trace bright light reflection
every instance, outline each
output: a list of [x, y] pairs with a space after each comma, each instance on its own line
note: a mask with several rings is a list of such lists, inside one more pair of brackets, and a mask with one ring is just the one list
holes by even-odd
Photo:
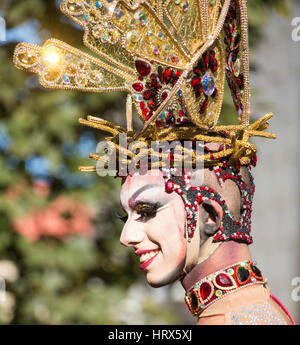
[[47, 46], [43, 48], [42, 47], [41, 55], [45, 62], [46, 62], [51, 65], [57, 65], [61, 63], [62, 61], [62, 54], [60, 50], [57, 47], [53, 46]]

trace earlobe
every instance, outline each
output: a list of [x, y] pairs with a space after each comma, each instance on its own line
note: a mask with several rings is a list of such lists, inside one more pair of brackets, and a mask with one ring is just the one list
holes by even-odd
[[200, 230], [205, 237], [210, 237], [214, 235], [218, 230], [221, 225], [222, 220], [223, 216], [223, 212], [222, 208], [216, 201], [212, 200], [206, 200], [201, 203], [201, 204], [199, 208], [199, 214]]

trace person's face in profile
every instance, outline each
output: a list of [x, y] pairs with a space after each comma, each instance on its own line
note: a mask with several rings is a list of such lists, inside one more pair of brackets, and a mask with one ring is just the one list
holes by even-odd
[[146, 274], [146, 278], [149, 284], [154, 287], [162, 286], [175, 281], [181, 277], [185, 263], [186, 251], [186, 241], [184, 234], [186, 214], [183, 202], [180, 196], [176, 193], [167, 193], [165, 190], [165, 181], [161, 172], [157, 169], [156, 176], [152, 176], [150, 171], [145, 175], [140, 175], [136, 172], [133, 176], [128, 176], [122, 186], [120, 198], [122, 207], [128, 216], [122, 231], [120, 239], [121, 244], [133, 248], [140, 261], [140, 267]]

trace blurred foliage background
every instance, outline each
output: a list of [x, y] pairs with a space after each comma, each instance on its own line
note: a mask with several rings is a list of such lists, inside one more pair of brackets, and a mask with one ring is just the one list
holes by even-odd
[[[119, 180], [109, 177], [101, 178], [96, 175], [79, 173], [77, 165], [89, 165], [88, 154], [95, 151], [96, 143], [102, 139], [99, 134], [78, 125], [77, 120], [89, 114], [103, 117], [125, 126], [124, 112], [125, 98], [123, 94], [83, 94], [76, 92], [46, 90], [39, 85], [36, 77], [15, 69], [12, 63], [13, 50], [17, 42], [40, 43], [52, 36], [86, 51], [82, 43], [82, 30], [59, 12], [59, 0], [1, 0], [0, 15], [7, 22], [6, 42], [0, 42], [0, 245], [0, 276], [6, 283], [6, 298], [0, 298], [0, 324], [142, 324], [185, 323], [180, 313], [174, 313], [171, 295], [160, 294], [147, 287], [134, 254], [119, 244], [119, 237], [122, 225], [115, 215], [119, 208]], [[266, 26], [270, 10], [278, 11], [284, 15], [288, 13], [288, 1], [282, 0], [249, 0], [250, 40], [252, 48], [261, 38], [262, 27]], [[228, 91], [223, 109], [224, 122], [231, 120], [234, 112]]]

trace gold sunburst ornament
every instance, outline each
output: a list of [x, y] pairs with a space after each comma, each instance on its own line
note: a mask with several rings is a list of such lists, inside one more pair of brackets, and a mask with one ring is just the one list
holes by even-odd
[[[118, 145], [119, 135], [126, 133], [129, 143], [135, 140], [145, 142], [148, 146], [151, 141], [196, 140], [224, 143], [224, 149], [214, 155], [209, 154], [198, 156], [191, 152], [192, 161], [202, 160], [206, 165], [220, 165], [220, 158], [228, 157], [230, 164], [235, 164], [238, 159], [241, 165], [247, 165], [256, 152], [256, 147], [248, 141], [251, 136], [258, 136], [275, 139], [275, 135], [264, 131], [268, 126], [269, 114], [252, 124], [249, 123], [250, 111], [249, 63], [248, 52], [248, 26], [246, 0], [104, 0], [100, 1], [84, 0], [62, 0], [61, 11], [84, 29], [84, 43], [98, 58], [85, 53], [65, 43], [55, 39], [48, 40], [41, 46], [22, 43], [15, 48], [14, 62], [17, 67], [37, 74], [42, 85], [47, 88], [78, 90], [90, 92], [101, 92], [124, 91], [128, 93], [126, 111], [127, 125], [126, 129], [110, 122], [93, 116], [78, 121], [83, 124], [112, 134], [105, 139], [113, 143], [117, 151], [122, 150], [127, 164], [138, 155], [125, 148]], [[228, 81], [240, 125], [218, 126], [223, 99], [225, 79]], [[132, 105], [134, 105], [143, 125], [141, 129], [135, 131], [132, 127]], [[108, 161], [109, 158], [91, 154], [91, 159]], [[96, 167], [80, 167], [81, 171], [95, 171]], [[150, 150], [144, 149], [141, 153], [148, 154]]]

